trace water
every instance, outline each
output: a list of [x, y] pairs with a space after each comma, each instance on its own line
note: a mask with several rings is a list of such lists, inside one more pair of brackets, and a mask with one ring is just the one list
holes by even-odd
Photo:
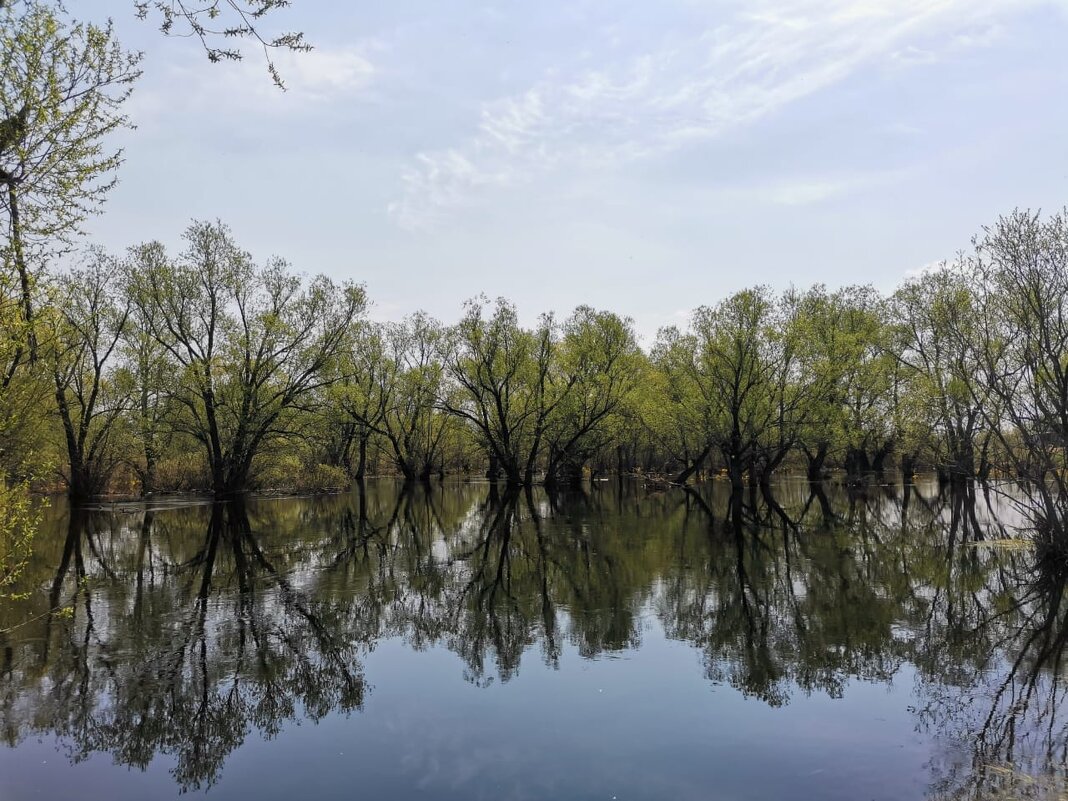
[[784, 481], [768, 497], [753, 496], [731, 520], [726, 486], [715, 481], [693, 493], [605, 482], [578, 494], [498, 496], [484, 483], [459, 483], [408, 492], [384, 480], [343, 496], [249, 501], [245, 506], [120, 506], [71, 515], [60, 504], [50, 511], [25, 583], [31, 597], [1, 606], [0, 671], [0, 798], [144, 799], [208, 794], [211, 799], [882, 799], [985, 798], [1011, 784], [1021, 796], [1045, 786], [1004, 770], [1057, 775], [1065, 762], [1059, 655], [1068, 632], [1062, 609], [1063, 579], [1035, 569], [1029, 551], [983, 544], [1012, 535], [1013, 515], [998, 493], [940, 493], [933, 484], [816, 493], [804, 482]]

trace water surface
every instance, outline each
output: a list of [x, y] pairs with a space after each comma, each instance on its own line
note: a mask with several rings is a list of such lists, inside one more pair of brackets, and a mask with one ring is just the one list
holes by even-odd
[[1, 606], [0, 679], [0, 798], [138, 799], [206, 795], [214, 799], [882, 799], [985, 798], [1009, 781], [1003, 765], [1038, 774], [1061, 770], [1065, 759], [1059, 658], [1066, 633], [1062, 579], [1035, 571], [1028, 551], [984, 545], [1010, 534], [1011, 511], [996, 491], [942, 492], [932, 483], [851, 490], [787, 480], [732, 507], [724, 485], [714, 481], [692, 493], [601, 481], [584, 492], [504, 494], [481, 482], [409, 489], [381, 480], [342, 496], [248, 501], [245, 505], [167, 504], [50, 512], [27, 578], [28, 600]]

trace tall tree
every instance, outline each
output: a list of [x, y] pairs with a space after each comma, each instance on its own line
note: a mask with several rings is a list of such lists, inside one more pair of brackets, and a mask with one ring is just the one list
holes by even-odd
[[1065, 468], [1068, 449], [1068, 209], [1043, 219], [1038, 213], [1019, 210], [1000, 219], [977, 239], [968, 263], [982, 310], [972, 343], [981, 381], [969, 383], [969, 387], [982, 386], [996, 403], [981, 405], [982, 396], [973, 396], [999, 445], [1000, 469], [1023, 480], [1027, 491], [1024, 511], [1032, 526], [1042, 555], [1052, 557], [1062, 566], [1068, 553], [1068, 473]]
[[682, 470], [675, 478], [680, 483], [684, 482], [702, 467], [713, 447], [711, 435], [713, 410], [704, 402], [700, 387], [693, 374], [694, 338], [688, 333], [684, 334], [675, 325], [660, 329], [650, 356], [651, 368], [645, 390], [639, 397], [639, 415], [657, 448], [661, 450], [670, 462], [681, 464]]
[[884, 357], [886, 334], [883, 298], [870, 286], [849, 286], [833, 292], [818, 284], [801, 295], [797, 321], [801, 368], [817, 384], [799, 442], [808, 463], [808, 478], [816, 480], [822, 477], [827, 460], [833, 457], [845, 462], [856, 470], [885, 452], [889, 438], [884, 428], [887, 394], [891, 385], [888, 370], [892, 364]]
[[[132, 304], [130, 320], [123, 333], [120, 351], [123, 371], [131, 392], [131, 413], [141, 452], [135, 456], [131, 454], [130, 460], [140, 479], [143, 495], [156, 491], [157, 466], [174, 434], [173, 425], [178, 409], [173, 401], [177, 378], [167, 348], [152, 334], [162, 326], [159, 307], [151, 304]], [[131, 285], [132, 276], [146, 275], [166, 269], [168, 258], [165, 248], [158, 241], [131, 247], [124, 268], [124, 292], [129, 299], [136, 296], [136, 287]]]
[[587, 306], [579, 306], [564, 323], [557, 368], [571, 387], [548, 420], [546, 436], [548, 451], [546, 462], [546, 478], [547, 482], [574, 481], [581, 478], [583, 465], [596, 454], [606, 448], [618, 431], [616, 425], [635, 386], [641, 366], [640, 353], [631, 321], [607, 311], [599, 311]]
[[353, 324], [366, 306], [363, 287], [347, 282], [339, 286], [322, 275], [306, 283], [291, 273], [286, 263], [276, 259], [260, 268], [236, 245], [229, 229], [221, 223], [195, 222], [185, 233], [187, 249], [176, 262], [164, 261], [144, 273], [130, 276], [134, 302], [157, 340], [165, 347], [181, 377], [174, 399], [185, 409], [179, 425], [201, 443], [207, 458], [213, 490], [218, 497], [237, 494], [249, 489], [256, 457], [277, 440], [296, 433], [294, 416], [322, 399], [322, 389], [337, 379], [332, 367]]
[[692, 387], [684, 393], [697, 403], [697, 416], [705, 427], [706, 440], [697, 458], [677, 480], [685, 481], [714, 448], [721, 454], [734, 490], [741, 489], [745, 472], [755, 467], [762, 437], [771, 429], [779, 411], [773, 399], [780, 355], [775, 342], [775, 298], [766, 286], [736, 293], [714, 307], [700, 307], [694, 312], [690, 332], [680, 341], [681, 373]]
[[428, 480], [434, 472], [441, 472], [442, 447], [449, 432], [451, 421], [439, 408], [439, 400], [445, 392], [445, 375], [441, 355], [445, 332], [439, 323], [423, 313], [415, 313], [401, 323], [388, 326], [386, 332], [389, 368], [381, 371], [382, 379], [383, 411], [375, 429], [386, 440], [391, 459], [406, 480]]
[[907, 281], [893, 296], [896, 347], [893, 351], [905, 369], [911, 403], [926, 425], [935, 465], [944, 476], [958, 480], [971, 478], [987, 471], [990, 433], [984, 416], [996, 404], [987, 385], [980, 377], [980, 366], [975, 357], [974, 344], [979, 323], [979, 308], [966, 263], [963, 259], [955, 264], [945, 264], [921, 277]]
[[115, 259], [98, 249], [92, 249], [85, 266], [66, 273], [57, 280], [55, 306], [57, 310], [55, 331], [49, 339], [49, 350], [52, 356], [56, 406], [66, 447], [68, 491], [72, 502], [81, 503], [104, 490], [112, 470], [119, 461], [115, 438], [129, 401], [128, 389], [116, 380], [115, 358], [120, 339], [129, 319], [130, 304], [117, 289], [121, 274]]
[[[356, 480], [361, 480], [366, 476], [368, 448], [372, 438], [380, 429], [380, 424], [391, 402], [396, 383], [396, 364], [390, 357], [387, 341], [387, 326], [373, 321], [362, 321], [354, 328], [352, 335], [339, 360], [339, 379], [331, 389], [328, 427], [332, 430], [327, 433], [331, 462], [351, 471]], [[357, 447], [356, 464], [352, 460], [352, 445]]]
[[20, 282], [22, 315], [26, 330], [26, 347], [19, 357], [37, 358], [37, 340], [34, 329], [34, 283], [48, 254], [69, 243], [87, 216], [96, 211], [115, 182], [115, 171], [123, 159], [121, 150], [108, 146], [107, 136], [129, 124], [121, 109], [139, 75], [140, 54], [125, 51], [115, 37], [110, 23], [101, 26], [70, 21], [61, 7], [36, 0], [8, 3], [0, 7], [0, 209], [7, 235], [3, 255], [17, 273]]
[[549, 483], [579, 471], [590, 455], [606, 445], [603, 435], [613, 414], [617, 412], [632, 387], [637, 368], [637, 347], [630, 323], [610, 313], [579, 306], [562, 327], [551, 314], [542, 315], [536, 329], [523, 329], [514, 306], [501, 298], [491, 309], [484, 298], [467, 303], [467, 312], [455, 328], [445, 361], [456, 391], [443, 398], [443, 408], [469, 424], [484, 445], [493, 478], [500, 470], [509, 484], [531, 486], [538, 470], [543, 467]]
[[545, 432], [547, 418], [566, 389], [551, 368], [558, 337], [557, 326], [551, 317], [543, 317], [537, 331], [528, 331], [520, 326], [515, 306], [500, 298], [492, 308], [484, 297], [467, 303], [465, 314], [455, 328], [446, 359], [449, 375], [459, 389], [454, 397], [442, 399], [446, 409], [472, 426], [481, 440], [489, 458], [491, 478], [501, 470], [509, 484], [518, 485], [531, 482]]

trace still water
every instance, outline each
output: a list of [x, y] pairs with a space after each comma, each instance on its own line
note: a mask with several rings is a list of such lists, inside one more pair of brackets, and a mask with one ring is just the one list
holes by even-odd
[[1062, 606], [1064, 579], [1035, 569], [1029, 550], [988, 544], [1013, 535], [1011, 506], [994, 491], [942, 492], [932, 483], [853, 490], [786, 481], [732, 508], [726, 486], [714, 481], [692, 493], [604, 481], [581, 493], [503, 495], [484, 483], [455, 483], [406, 491], [392, 482], [372, 482], [343, 496], [252, 500], [243, 505], [182, 504], [108, 507], [72, 515], [59, 504], [50, 511], [25, 581], [30, 597], [0, 608], [0, 799], [140, 799], [206, 795], [211, 799], [895, 799], [992, 798], [1009, 784], [1015, 797], [1038, 795], [1043, 785], [1008, 771], [1058, 774], [1066, 758], [1060, 656], [1068, 630]]

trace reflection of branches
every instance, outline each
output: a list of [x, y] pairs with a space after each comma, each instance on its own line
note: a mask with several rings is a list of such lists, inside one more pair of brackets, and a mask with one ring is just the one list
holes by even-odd
[[[181, 786], [194, 788], [215, 782], [225, 760], [253, 728], [268, 737], [278, 732], [285, 721], [300, 717], [318, 718], [335, 709], [354, 709], [362, 704], [364, 686], [356, 651], [362, 641], [346, 631], [348, 609], [312, 599], [275, 566], [241, 505], [212, 506], [193, 557], [171, 558], [157, 574], [150, 540], [155, 514], [145, 515], [124, 573], [106, 561], [99, 542], [89, 548], [97, 563], [92, 573], [82, 556], [84, 543], [97, 539], [95, 528], [80, 515], [73, 515], [50, 592], [50, 603], [59, 596], [70, 572], [74, 571], [77, 610], [71, 622], [59, 621], [72, 638], [44, 659], [53, 687], [36, 701], [39, 715], [46, 712], [50, 728], [71, 741], [73, 759], [80, 760], [97, 751], [110, 751], [120, 763], [143, 768], [159, 754], [174, 758], [173, 774]], [[90, 590], [94, 583], [107, 581], [117, 590], [129, 585], [133, 615], [115, 614], [126, 602], [113, 591], [101, 598], [107, 614], [95, 615]]]
[[[936, 772], [936, 787], [945, 798], [976, 798], [988, 793], [992, 797], [1020, 783], [1020, 776], [1057, 775], [1063, 788], [1068, 724], [1057, 716], [1065, 693], [1061, 677], [1065, 647], [1068, 642], [1068, 609], [1065, 605], [1065, 575], [1039, 572], [1038, 578], [1029, 580], [1019, 600], [1005, 614], [989, 616], [981, 625], [995, 645], [970, 673], [959, 673], [956, 686], [934, 683], [924, 686], [925, 703], [919, 709], [920, 726], [954, 740], [972, 743], [968, 759], [948, 759]], [[1013, 765], [1011, 772], [1000, 769], [1002, 765]]]
[[[469, 679], [480, 684], [513, 677], [534, 648], [552, 668], [567, 659], [568, 647], [589, 658], [638, 646], [649, 612], [655, 613], [668, 637], [690, 643], [702, 656], [707, 677], [770, 704], [785, 704], [798, 693], [843, 694], [851, 680], [888, 681], [906, 660], [916, 666], [924, 725], [955, 726], [957, 738], [981, 738], [975, 754], [999, 762], [1042, 739], [1044, 760], [1065, 737], [1051, 721], [1063, 693], [1056, 681], [1068, 616], [1055, 601], [1066, 589], [1054, 576], [1019, 589], [1034, 566], [1027, 554], [984, 547], [1000, 537], [999, 500], [975, 488], [934, 495], [922, 485], [857, 491], [838, 485], [788, 482], [752, 493], [733, 493], [725, 481], [680, 491], [636, 493], [626, 485], [600, 483], [584, 496], [531, 489], [521, 496], [474, 483], [432, 489], [369, 484], [346, 496], [80, 518], [58, 538], [38, 582], [52, 607], [74, 598], [74, 616], [55, 615], [0, 661], [6, 673], [0, 700], [9, 740], [45, 728], [69, 739], [75, 759], [106, 750], [124, 765], [142, 766], [162, 754], [183, 786], [204, 786], [216, 781], [228, 755], [253, 731], [269, 738], [291, 720], [360, 707], [365, 690], [359, 655], [381, 637], [400, 637], [413, 649], [441, 646], [457, 654]], [[977, 769], [970, 763], [960, 768], [958, 784]], [[35, 721], [23, 720], [13, 710], [33, 709]]]

